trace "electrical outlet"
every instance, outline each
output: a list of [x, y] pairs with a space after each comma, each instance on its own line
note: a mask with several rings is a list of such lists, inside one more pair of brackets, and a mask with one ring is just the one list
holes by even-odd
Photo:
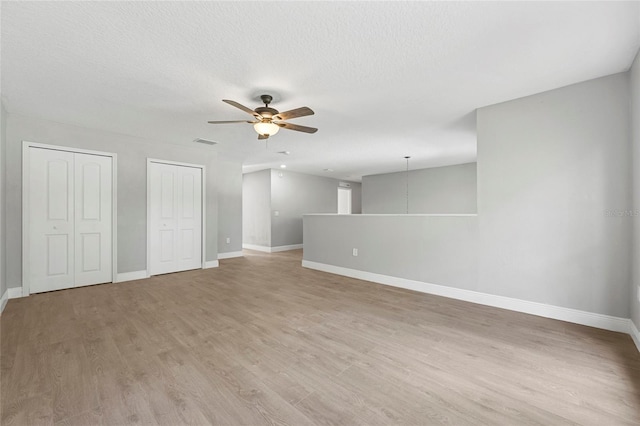
[[357, 248], [353, 248], [352, 251], [352, 255], [357, 257], [358, 255], [358, 250]]
[[279, 211], [274, 211], [274, 216], [279, 216]]
[[226, 243], [229, 244], [231, 240], [228, 236], [226, 239]]

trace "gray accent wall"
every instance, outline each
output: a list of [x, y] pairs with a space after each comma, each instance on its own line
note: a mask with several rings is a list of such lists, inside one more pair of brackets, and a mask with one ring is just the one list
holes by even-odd
[[477, 212], [477, 172], [476, 163], [458, 165], [414, 170], [410, 170], [407, 176], [407, 172], [400, 172], [376, 175], [364, 176], [362, 183], [362, 214], [407, 214], [407, 177], [408, 177], [408, 200], [409, 214], [472, 214]]
[[331, 178], [306, 174], [283, 170], [269, 169], [245, 174], [243, 178], [243, 243], [267, 247], [278, 247], [303, 244], [303, 215], [311, 213], [337, 213], [337, 204], [339, 182], [349, 183], [352, 191], [352, 213], [361, 212], [361, 186], [360, 182], [341, 181]]
[[120, 134], [59, 123], [9, 113], [7, 119], [6, 176], [7, 180], [6, 197], [7, 208], [6, 215], [7, 232], [6, 237], [8, 287], [21, 287], [22, 219], [22, 141], [117, 153], [118, 210], [117, 215], [118, 273], [146, 270], [146, 159], [151, 158], [204, 165], [206, 169], [206, 234], [205, 238], [206, 260], [216, 260], [218, 251], [218, 220], [217, 193], [218, 177], [216, 173], [217, 165], [217, 154], [209, 146], [186, 146], [157, 142]]
[[303, 215], [310, 213], [337, 213], [337, 201], [338, 181], [334, 179], [282, 170], [271, 170], [271, 233], [272, 237], [271, 246], [274, 247], [303, 244]]
[[[383, 215], [307, 215], [304, 219], [304, 260], [401, 278], [477, 291], [478, 225], [476, 216]], [[358, 257], [352, 254], [354, 248], [358, 249]]]
[[243, 205], [242, 222], [242, 227], [243, 243], [247, 244], [271, 247], [271, 221], [270, 217], [271, 205], [271, 171], [268, 169], [256, 172], [243, 174], [242, 190], [242, 201]]
[[[216, 171], [218, 192], [217, 196], [218, 220], [218, 254], [222, 253], [237, 252], [242, 250], [242, 188], [243, 184], [242, 167], [242, 163], [235, 161], [230, 161], [219, 158]], [[230, 242], [226, 243], [229, 237]]]
[[630, 72], [631, 114], [632, 137], [631, 141], [632, 145], [633, 171], [633, 209], [634, 214], [632, 263], [633, 267], [633, 277], [630, 294], [631, 314], [631, 318], [634, 323], [636, 328], [640, 330], [640, 227], [640, 50], [636, 57]]
[[0, 297], [5, 294], [7, 287], [6, 260], [6, 196], [6, 117], [7, 113], [0, 100]]
[[631, 218], [611, 216], [611, 211], [625, 211], [631, 209], [631, 164], [629, 160], [629, 87], [627, 73], [622, 73], [479, 109], [477, 116], [478, 154], [478, 213], [480, 236], [479, 287], [482, 292], [591, 312], [629, 318], [630, 251]]
[[[637, 302], [630, 303], [632, 216], [623, 213], [632, 210], [629, 91], [629, 74], [622, 73], [479, 109], [477, 113], [478, 157], [477, 169], [478, 199], [478, 217], [438, 217], [403, 215], [383, 216], [306, 216], [304, 260], [506, 297], [629, 319], [631, 304], [637, 322]], [[638, 69], [632, 71], [634, 107], [638, 105]], [[638, 160], [638, 138], [634, 133], [634, 156]], [[638, 131], [637, 114], [634, 109], [634, 131]], [[357, 258], [351, 254], [352, 247], [360, 249]], [[636, 230], [635, 272], [638, 267]], [[365, 180], [363, 199], [366, 200], [367, 184]]]
[[362, 184], [358, 182], [349, 182], [351, 186], [352, 194], [352, 214], [362, 214]]

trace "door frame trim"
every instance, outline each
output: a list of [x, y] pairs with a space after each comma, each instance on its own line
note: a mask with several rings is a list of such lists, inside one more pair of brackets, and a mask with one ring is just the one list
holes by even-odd
[[112, 222], [111, 226], [112, 260], [111, 282], [116, 282], [117, 272], [117, 154], [109, 152], [82, 149], [57, 145], [32, 142], [24, 140], [22, 142], [22, 261], [22, 297], [30, 296], [30, 279], [29, 275], [30, 267], [30, 245], [29, 241], [30, 223], [29, 219], [30, 207], [29, 199], [30, 183], [29, 179], [30, 155], [30, 148], [37, 148], [76, 153], [104, 156], [112, 158]]
[[151, 195], [151, 181], [150, 164], [155, 163], [194, 168], [201, 169], [201, 269], [206, 269], [206, 181], [206, 169], [205, 165], [165, 160], [147, 157], [147, 198], [146, 202], [147, 210], [147, 235], [146, 250], [147, 278], [151, 277], [151, 213], [150, 209]]

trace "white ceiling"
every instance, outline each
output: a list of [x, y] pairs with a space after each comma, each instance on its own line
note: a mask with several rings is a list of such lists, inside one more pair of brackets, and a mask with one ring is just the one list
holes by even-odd
[[[194, 145], [192, 139], [205, 138], [220, 142], [214, 147], [198, 145], [202, 149], [215, 149], [224, 157], [242, 159], [246, 172], [287, 163], [289, 170], [355, 180], [365, 175], [405, 169], [404, 155], [411, 155], [411, 169], [476, 161], [475, 108], [488, 105], [627, 70], [640, 46], [640, 2], [501, 2], [117, 2], [2, 2], [1, 63], [3, 103], [9, 112], [148, 138], [163, 143]], [[229, 98], [253, 108], [260, 105], [257, 96], [264, 92], [275, 95], [273, 106], [281, 111], [308, 105], [317, 113], [291, 122], [320, 128], [314, 135], [282, 130], [265, 147], [249, 124], [209, 125], [206, 120], [246, 119], [251, 117], [220, 101]], [[286, 157], [276, 152], [291, 151]]]

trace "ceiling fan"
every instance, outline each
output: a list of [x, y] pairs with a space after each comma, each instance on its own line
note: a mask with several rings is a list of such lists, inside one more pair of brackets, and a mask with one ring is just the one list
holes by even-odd
[[211, 124], [246, 123], [253, 124], [255, 130], [258, 134], [258, 139], [267, 139], [271, 136], [276, 134], [281, 128], [309, 133], [314, 133], [319, 129], [310, 127], [298, 125], [286, 122], [286, 120], [305, 116], [313, 115], [314, 111], [307, 107], [302, 107], [287, 111], [281, 112], [268, 106], [272, 100], [272, 96], [264, 94], [259, 97], [265, 105], [264, 107], [259, 107], [253, 110], [232, 100], [224, 100], [222, 101], [254, 116], [254, 121], [241, 120], [227, 121], [207, 121]]

